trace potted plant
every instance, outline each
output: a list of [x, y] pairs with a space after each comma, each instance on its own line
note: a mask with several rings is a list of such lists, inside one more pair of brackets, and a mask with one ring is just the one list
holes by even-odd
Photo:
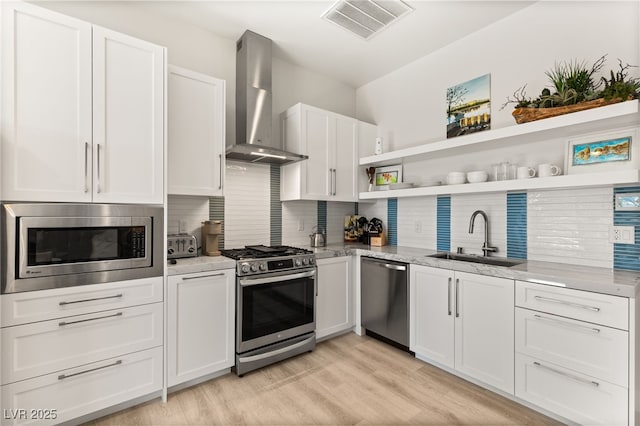
[[605, 66], [606, 54], [594, 62], [589, 68], [584, 61], [559, 62], [555, 64], [553, 68], [545, 73], [551, 83], [551, 88], [544, 88], [536, 99], [529, 98], [526, 93], [526, 85], [515, 91], [512, 98], [508, 97], [502, 108], [512, 103], [517, 104], [512, 114], [518, 124], [573, 112], [597, 107], [632, 99], [637, 99], [640, 95], [640, 79], [629, 76], [629, 70], [632, 66], [628, 64], [624, 65], [619, 59], [619, 68], [618, 72], [610, 71], [610, 78], [602, 77], [598, 80], [596, 75]]

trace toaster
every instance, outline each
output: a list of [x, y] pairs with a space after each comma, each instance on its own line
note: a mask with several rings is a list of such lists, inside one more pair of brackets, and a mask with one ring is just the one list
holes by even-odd
[[196, 257], [198, 252], [197, 241], [196, 237], [194, 235], [186, 234], [169, 234], [167, 237], [167, 258], [172, 259], [190, 257]]

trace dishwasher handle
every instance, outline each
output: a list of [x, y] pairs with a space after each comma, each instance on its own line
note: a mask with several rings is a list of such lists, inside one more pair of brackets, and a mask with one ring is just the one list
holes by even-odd
[[406, 265], [395, 264], [391, 263], [387, 263], [383, 261], [379, 260], [373, 260], [363, 259], [364, 262], [379, 265], [377, 266], [392, 270], [399, 271], [406, 271], [407, 269]]

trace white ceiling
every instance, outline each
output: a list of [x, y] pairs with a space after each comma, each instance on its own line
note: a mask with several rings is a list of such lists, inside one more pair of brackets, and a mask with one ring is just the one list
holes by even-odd
[[331, 77], [355, 87], [359, 87], [507, 16], [531, 4], [529, 1], [405, 1], [415, 10], [367, 42], [330, 22], [321, 19], [321, 15], [332, 5], [333, 1], [237, 1], [154, 1], [141, 3], [156, 12], [191, 23], [218, 35], [236, 41], [247, 28], [273, 40], [273, 52], [274, 56]]

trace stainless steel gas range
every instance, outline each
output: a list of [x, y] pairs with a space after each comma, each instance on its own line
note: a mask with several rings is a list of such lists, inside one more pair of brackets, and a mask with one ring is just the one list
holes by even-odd
[[236, 374], [240, 376], [250, 371], [304, 352], [312, 351], [315, 347], [316, 258], [312, 251], [286, 246], [247, 246], [243, 249], [222, 250], [222, 254], [237, 261], [236, 276]]

